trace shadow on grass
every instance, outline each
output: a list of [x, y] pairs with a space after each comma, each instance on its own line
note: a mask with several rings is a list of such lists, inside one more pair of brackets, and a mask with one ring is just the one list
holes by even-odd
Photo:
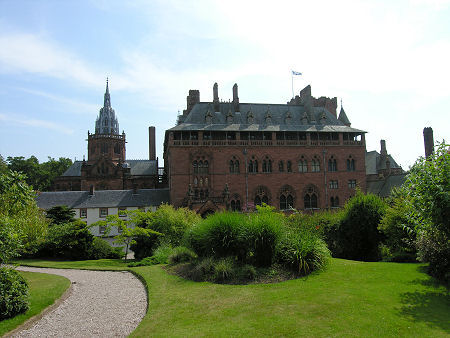
[[414, 292], [408, 292], [401, 295], [401, 302], [403, 305], [400, 310], [400, 314], [410, 318], [415, 321], [419, 321], [424, 322], [433, 327], [438, 327], [444, 330], [448, 333], [450, 333], [450, 297], [448, 292], [444, 291], [416, 291]]

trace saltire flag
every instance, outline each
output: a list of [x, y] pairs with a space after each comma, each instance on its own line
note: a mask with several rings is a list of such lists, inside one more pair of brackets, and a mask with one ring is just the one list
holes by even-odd
[[293, 70], [292, 71], [292, 75], [302, 75], [302, 73], [301, 72], [297, 72]]

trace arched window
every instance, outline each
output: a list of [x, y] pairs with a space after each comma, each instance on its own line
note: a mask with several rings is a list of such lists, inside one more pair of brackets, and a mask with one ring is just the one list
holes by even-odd
[[355, 171], [355, 161], [352, 157], [351, 154], [347, 160], [347, 171]]
[[203, 163], [203, 174], [208, 174], [209, 172], [209, 164], [207, 160], [206, 159]]
[[229, 163], [229, 169], [230, 173], [238, 173], [240, 172], [239, 165], [239, 160], [234, 156], [233, 156]]
[[262, 203], [269, 204], [269, 192], [267, 188], [263, 186], [259, 186], [256, 190], [255, 192], [255, 196], [254, 201], [255, 206], [260, 205], [262, 205]]
[[196, 187], [198, 183], [198, 178], [196, 177], [195, 176], [193, 182]]
[[231, 160], [229, 162], [229, 171], [230, 173], [234, 173], [234, 162], [235, 161]]
[[298, 163], [298, 172], [304, 173], [308, 171], [308, 169], [307, 160], [303, 157], [305, 156], [301, 156], [301, 158]]
[[239, 173], [240, 171], [239, 164], [239, 160], [236, 159], [234, 162], [234, 171], [235, 173]]
[[328, 170], [329, 172], [333, 172], [337, 171], [337, 162], [335, 158], [333, 157], [335, 156], [331, 156], [331, 157], [328, 162]]
[[284, 185], [280, 190], [279, 201], [280, 199], [280, 204], [279, 206], [280, 210], [285, 210], [290, 209], [294, 207], [294, 199], [295, 193], [293, 188], [289, 185]]
[[318, 208], [318, 203], [317, 190], [315, 186], [311, 185], [305, 189], [304, 196], [304, 205], [305, 209], [314, 209]]
[[278, 164], [279, 170], [279, 172], [284, 172], [284, 163], [281, 159]]
[[230, 204], [231, 210], [234, 211], [241, 211], [241, 204], [239, 199], [233, 199]]
[[267, 173], [271, 173], [272, 171], [272, 161], [266, 156], [263, 160], [262, 168], [262, 172]]
[[193, 164], [193, 170], [194, 174], [198, 174], [199, 173], [198, 166], [198, 162], [195, 160], [194, 159], [192, 166]]
[[311, 171], [314, 172], [320, 172], [320, 162], [318, 158], [316, 157], [318, 156], [314, 156], [313, 160], [312, 161]]
[[287, 172], [292, 172], [292, 163], [289, 159], [287, 162]]
[[333, 197], [331, 197], [330, 200], [330, 206], [333, 208], [339, 207], [339, 197], [337, 196]]
[[248, 172], [253, 173], [257, 173], [258, 171], [258, 162], [253, 155], [252, 158], [249, 162], [248, 165]]
[[119, 144], [115, 144], [114, 149], [114, 153], [116, 154], [120, 154], [120, 148]]

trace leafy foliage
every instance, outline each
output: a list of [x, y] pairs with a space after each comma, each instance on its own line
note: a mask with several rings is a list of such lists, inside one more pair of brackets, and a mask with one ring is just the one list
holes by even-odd
[[12, 317], [27, 310], [29, 306], [28, 301], [28, 285], [22, 276], [15, 270], [3, 267], [0, 267], [0, 320]]
[[117, 259], [122, 258], [123, 255], [122, 248], [119, 247], [115, 248], [111, 246], [108, 242], [98, 237], [94, 237], [91, 247], [89, 251], [89, 259]]
[[197, 256], [193, 251], [188, 248], [181, 246], [174, 248], [172, 252], [169, 256], [168, 259], [169, 263], [174, 264], [188, 262], [192, 261], [197, 258]]
[[57, 160], [48, 156], [48, 162], [39, 163], [39, 161], [34, 155], [27, 159], [21, 156], [19, 157], [7, 157], [7, 165], [10, 170], [22, 173], [26, 175], [26, 183], [30, 186], [39, 191], [46, 191], [50, 190], [52, 183], [56, 177], [62, 175], [72, 164], [72, 160], [62, 157]]
[[57, 206], [53, 207], [46, 211], [46, 216], [50, 219], [52, 224], [58, 224], [69, 223], [75, 221], [75, 210], [72, 209], [65, 205], [60, 205], [62, 206]]

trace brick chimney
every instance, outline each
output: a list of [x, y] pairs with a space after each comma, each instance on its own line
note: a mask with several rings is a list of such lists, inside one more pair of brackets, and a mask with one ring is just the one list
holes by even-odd
[[220, 111], [219, 97], [218, 94], [218, 84], [216, 83], [214, 83], [213, 88], [213, 99], [214, 111], [216, 112]]
[[155, 135], [155, 128], [154, 126], [150, 126], [149, 129], [149, 160], [155, 160], [156, 158], [156, 154]]
[[189, 94], [187, 97], [187, 109], [183, 111], [183, 115], [186, 115], [191, 111], [195, 104], [199, 103], [200, 101], [200, 94], [199, 90], [189, 90]]
[[434, 145], [433, 130], [431, 127], [427, 127], [423, 129], [424, 144], [425, 150], [425, 157], [427, 158], [432, 154], [434, 150]]
[[233, 105], [235, 113], [240, 111], [239, 106], [238, 88], [237, 84], [235, 83], [233, 87]]

